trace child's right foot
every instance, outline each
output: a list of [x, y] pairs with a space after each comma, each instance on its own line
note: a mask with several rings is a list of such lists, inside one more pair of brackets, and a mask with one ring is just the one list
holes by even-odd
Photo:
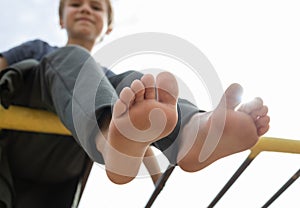
[[113, 115], [109, 130], [109, 138], [115, 140], [120, 137], [136, 142], [145, 143], [150, 144], [168, 135], [174, 128], [177, 122], [177, 108], [178, 86], [175, 77], [169, 73], [165, 72], [158, 75], [155, 82], [154, 77], [148, 74], [143, 76], [140, 80], [135, 80], [131, 85], [131, 87], [124, 88], [120, 94], [120, 98], [116, 103], [113, 110]]
[[110, 126], [110, 137], [115, 138], [123, 137], [136, 142], [150, 144], [168, 135], [174, 128], [177, 122], [177, 106], [178, 88], [176, 80], [172, 74], [165, 72], [158, 74], [155, 82], [154, 77], [149, 74], [143, 76], [140, 80], [136, 80], [132, 83], [130, 88], [128, 87], [123, 89], [120, 94], [120, 99], [115, 103], [112, 120]]
[[126, 183], [133, 179], [137, 174], [145, 152], [150, 144], [166, 136], [172, 132], [176, 125], [178, 117], [177, 112], [178, 86], [174, 76], [166, 71], [158, 75], [155, 82], [153, 75], [144, 75], [140, 80], [136, 80], [132, 83], [130, 88], [125, 88], [120, 92], [120, 97], [114, 105], [112, 119], [109, 126], [108, 137], [108, 142], [111, 146], [101, 150], [104, 156], [108, 176], [114, 183]]

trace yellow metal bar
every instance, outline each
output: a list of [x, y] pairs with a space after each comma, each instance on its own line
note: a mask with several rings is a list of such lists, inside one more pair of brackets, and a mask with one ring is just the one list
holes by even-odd
[[44, 133], [49, 133], [67, 135], [71, 135], [68, 129], [67, 130], [56, 115], [52, 113], [47, 111], [28, 108], [25, 107], [11, 106], [7, 110], [0, 106], [0, 129], [10, 129], [22, 131], [26, 131]]
[[[12, 106], [7, 110], [0, 106], [0, 129], [11, 129], [15, 130], [36, 132], [49, 133], [68, 135], [71, 135], [69, 131], [64, 126], [56, 115], [52, 113], [47, 111], [34, 109], [23, 107], [16, 106]], [[293, 153], [300, 154], [300, 141], [298, 140], [283, 139], [279, 138], [265, 137], [261, 137], [258, 142], [251, 150], [249, 157], [250, 159], [256, 157], [259, 153], [263, 151], [267, 151], [289, 153]]]
[[252, 159], [257, 156], [260, 152], [265, 151], [277, 152], [286, 153], [291, 153], [300, 154], [300, 140], [295, 140], [278, 138], [268, 137], [261, 137], [258, 142], [251, 150], [251, 152], [249, 156], [247, 156], [251, 159]]

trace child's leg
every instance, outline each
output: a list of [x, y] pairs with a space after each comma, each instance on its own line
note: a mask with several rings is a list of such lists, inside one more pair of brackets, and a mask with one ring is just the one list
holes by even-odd
[[[111, 80], [115, 79], [114, 84], [118, 85], [123, 81], [124, 77], [120, 76], [115, 76], [109, 81], [99, 66], [87, 51], [79, 47], [69, 46], [60, 49], [44, 58], [37, 68], [30, 71], [30, 75], [26, 75], [26, 83], [29, 86], [32, 97], [30, 100], [32, 107], [39, 107], [46, 108], [56, 113], [78, 142], [92, 159], [96, 162], [103, 163], [103, 156], [96, 147], [95, 139], [96, 135], [99, 131], [98, 125], [102, 127], [101, 131], [104, 133], [109, 128], [105, 124], [110, 122], [111, 108], [112, 104], [117, 100], [116, 86], [111, 86]], [[133, 84], [131, 89], [138, 90], [139, 85], [145, 88], [144, 93], [145, 98], [141, 101], [142, 95], [135, 100], [135, 105], [130, 106], [125, 112], [136, 111], [133, 113], [140, 113], [138, 109], [140, 108], [144, 110], [143, 103], [147, 103], [149, 112], [152, 110], [151, 102], [161, 105], [152, 107], [155, 108], [165, 107], [162, 111], [167, 114], [164, 118], [172, 117], [174, 112], [175, 121], [168, 120], [166, 130], [160, 126], [149, 131], [147, 146], [142, 145], [143, 148], [147, 148], [152, 141], [166, 135], [169, 131], [174, 130], [172, 126], [177, 120], [176, 104], [178, 91], [176, 81], [173, 76], [161, 74], [157, 81], [157, 85], [168, 90], [170, 88], [164, 86], [165, 81], [175, 82], [175, 91], [172, 92], [172, 96], [155, 87], [151, 86], [151, 77], [147, 76], [143, 78], [144, 83], [137, 81]], [[114, 109], [116, 116], [122, 107], [119, 102]], [[124, 82], [125, 84], [132, 83], [133, 77], [129, 76], [129, 79]], [[126, 103], [126, 89], [121, 96]], [[140, 160], [143, 158], [144, 150], [137, 149], [141, 154]], [[152, 96], [159, 96], [159, 103]], [[162, 130], [161, 135], [156, 134], [158, 129]], [[107, 157], [108, 165], [113, 157]], [[140, 78], [141, 74], [136, 73], [136, 78]], [[113, 117], [116, 118], [121, 119], [120, 115]], [[141, 120], [137, 120], [139, 124], [142, 124]], [[169, 106], [172, 106], [170, 111], [168, 112]], [[148, 120], [148, 115], [143, 115]], [[126, 168], [131, 168], [131, 163]], [[152, 93], [157, 89], [158, 93]], [[142, 142], [133, 141], [137, 144]], [[132, 118], [139, 118], [133, 115]], [[159, 115], [165, 115], [160, 112]], [[135, 135], [126, 135], [130, 137]], [[94, 90], [91, 85], [97, 90]], [[157, 112], [160, 110], [153, 110]]]
[[177, 122], [177, 107], [178, 87], [175, 77], [169, 73], [165, 72], [159, 74], [155, 81], [153, 75], [144, 75], [141, 80], [136, 80], [132, 83], [130, 88], [125, 88], [121, 91], [119, 99], [114, 106], [112, 120], [109, 126], [108, 136], [106, 141], [103, 137], [99, 137], [97, 143], [98, 150], [103, 154], [108, 177], [115, 183], [126, 183], [133, 179], [137, 174], [145, 153], [150, 144], [168, 135], [174, 128]]
[[[237, 84], [232, 84], [226, 91], [222, 99], [225, 99], [226, 106], [219, 105], [214, 111], [206, 113], [196, 113], [185, 126], [180, 136], [180, 148], [178, 156], [178, 164], [183, 170], [191, 172], [200, 170], [217, 160], [226, 156], [251, 148], [257, 141], [258, 137], [266, 133], [269, 127], [269, 118], [267, 114], [268, 109], [263, 104], [261, 99], [256, 99], [249, 103], [243, 104], [238, 110], [234, 110], [239, 103], [239, 98], [242, 92], [242, 88]], [[221, 118], [219, 112], [224, 111], [226, 112], [224, 129], [216, 146], [212, 145], [206, 145], [206, 147], [212, 147], [215, 149], [205, 149], [204, 144], [206, 141], [208, 132], [214, 122]], [[191, 142], [190, 137], [194, 134], [196, 135], [195, 139]], [[210, 153], [210, 155], [203, 156], [202, 151]]]
[[95, 138], [99, 130], [98, 124], [104, 123], [104, 114], [110, 115], [112, 103], [118, 98], [113, 87], [105, 76], [103, 71], [100, 67], [86, 50], [80, 47], [74, 46], [68, 46], [60, 49], [48, 55], [42, 60], [37, 69], [33, 70], [27, 78], [26, 84], [30, 85], [31, 91], [31, 96], [28, 100], [32, 103], [31, 107], [42, 107], [48, 110], [55, 112], [64, 124], [71, 132], [73, 136], [93, 161], [103, 164], [103, 158], [96, 148]]

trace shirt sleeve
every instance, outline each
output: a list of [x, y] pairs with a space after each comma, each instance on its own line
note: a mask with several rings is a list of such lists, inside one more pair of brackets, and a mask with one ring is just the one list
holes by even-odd
[[40, 61], [44, 55], [45, 56], [48, 53], [57, 48], [55, 47], [49, 46], [49, 44], [41, 40], [37, 39], [35, 40], [29, 41], [22, 44], [18, 46], [12, 48], [4, 52], [0, 53], [0, 57], [1, 56], [6, 59], [6, 60], [9, 66], [13, 64], [26, 59], [34, 59], [38, 61]]

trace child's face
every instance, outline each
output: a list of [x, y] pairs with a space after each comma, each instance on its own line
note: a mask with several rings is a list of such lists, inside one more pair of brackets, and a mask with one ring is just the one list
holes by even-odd
[[63, 13], [60, 22], [61, 26], [66, 29], [68, 34], [68, 38], [76, 39], [80, 40], [95, 41], [111, 31], [108, 28], [107, 9], [107, 5], [105, 0], [66, 0], [63, 9]]

